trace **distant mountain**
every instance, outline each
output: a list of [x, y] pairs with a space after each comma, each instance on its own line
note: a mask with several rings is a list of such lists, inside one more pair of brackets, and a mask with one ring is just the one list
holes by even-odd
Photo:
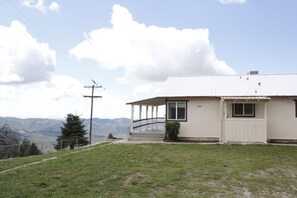
[[[17, 132], [16, 136], [21, 139], [26, 138], [37, 143], [40, 149], [43, 149], [43, 151], [48, 151], [53, 150], [53, 144], [55, 144], [57, 136], [61, 134], [60, 129], [63, 125], [64, 120], [52, 119], [47, 119], [33, 118], [23, 119], [12, 117], [0, 117], [0, 126], [3, 126], [4, 124], [8, 124], [10, 128]], [[101, 141], [107, 138], [108, 134], [111, 133], [117, 137], [127, 137], [128, 132], [130, 124], [130, 119], [125, 118], [111, 119], [105, 119], [93, 118], [92, 142], [96, 142]], [[89, 130], [90, 119], [82, 119], [84, 124], [88, 134]]]

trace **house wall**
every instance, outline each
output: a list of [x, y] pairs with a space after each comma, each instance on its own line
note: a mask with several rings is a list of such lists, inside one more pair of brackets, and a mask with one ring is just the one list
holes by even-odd
[[[187, 122], [181, 122], [181, 127], [179, 136], [181, 139], [206, 140], [216, 139], [219, 140], [221, 136], [220, 99], [218, 98], [190, 98], [187, 104]], [[275, 142], [281, 142], [281, 140], [290, 140], [285, 142], [297, 142], [297, 119], [295, 116], [295, 101], [287, 99], [287, 97], [272, 97], [267, 104], [267, 136], [268, 142]], [[256, 119], [260, 119], [264, 118], [264, 102], [257, 103], [255, 108], [256, 112]], [[230, 103], [227, 104], [228, 116], [230, 118], [232, 118], [232, 107]]]
[[181, 122], [181, 125], [179, 137], [183, 138], [191, 137], [192, 140], [199, 140], [203, 141], [214, 140], [219, 140], [221, 133], [220, 105], [220, 98], [201, 98], [193, 99], [191, 98], [187, 104], [187, 122]]
[[297, 140], [297, 119], [295, 116], [295, 102], [292, 100], [288, 100], [287, 97], [274, 97], [268, 102], [267, 109], [267, 138], [270, 139], [280, 139], [278, 140], [290, 139]]

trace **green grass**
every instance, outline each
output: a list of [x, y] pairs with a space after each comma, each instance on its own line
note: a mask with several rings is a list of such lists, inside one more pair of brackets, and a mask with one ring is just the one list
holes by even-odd
[[0, 161], [0, 172], [9, 169], [56, 156], [56, 159], [10, 171], [0, 174], [0, 197], [163, 197], [167, 196], [174, 197], [242, 197], [246, 196], [261, 197], [295, 197], [297, 193], [297, 147], [289, 146], [239, 145], [212, 145], [190, 144], [157, 144], [127, 145], [101, 144], [90, 148], [46, 154], [40, 156], [4, 161]]

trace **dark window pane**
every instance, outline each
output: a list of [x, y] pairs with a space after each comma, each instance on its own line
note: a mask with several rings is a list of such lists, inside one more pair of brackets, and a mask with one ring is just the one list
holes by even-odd
[[244, 109], [244, 114], [247, 115], [254, 115], [254, 104], [245, 104]]
[[234, 114], [237, 115], [243, 115], [243, 104], [237, 104], [239, 103], [235, 104], [234, 105]]
[[168, 111], [169, 115], [168, 119], [176, 119], [176, 103], [168, 103], [169, 109], [169, 113]]
[[183, 120], [187, 118], [185, 117], [186, 111], [185, 107], [186, 108], [185, 102], [181, 102], [177, 103], [178, 108], [177, 111], [177, 119], [183, 119]]

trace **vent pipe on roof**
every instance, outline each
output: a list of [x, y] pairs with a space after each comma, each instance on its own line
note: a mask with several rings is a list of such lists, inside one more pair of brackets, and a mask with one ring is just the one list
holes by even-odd
[[256, 70], [252, 70], [254, 71], [250, 71], [246, 74], [251, 75], [258, 75], [260, 73]]

